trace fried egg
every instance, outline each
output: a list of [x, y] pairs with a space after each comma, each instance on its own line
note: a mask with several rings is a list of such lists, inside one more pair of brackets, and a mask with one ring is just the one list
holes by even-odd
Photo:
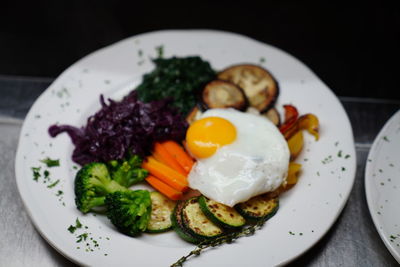
[[289, 148], [285, 139], [276, 126], [267, 119], [258, 115], [242, 112], [232, 109], [211, 109], [202, 114], [200, 119], [191, 124], [186, 135], [186, 146], [188, 150], [197, 161], [188, 175], [189, 187], [198, 190], [207, 197], [231, 207], [238, 203], [246, 201], [252, 197], [277, 189], [286, 180], [290, 156]]

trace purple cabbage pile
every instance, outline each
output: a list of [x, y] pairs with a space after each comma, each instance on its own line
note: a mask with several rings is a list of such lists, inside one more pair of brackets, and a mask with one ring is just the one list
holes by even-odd
[[103, 95], [99, 96], [102, 107], [97, 113], [89, 117], [85, 127], [79, 128], [68, 125], [52, 125], [49, 129], [49, 134], [54, 137], [61, 133], [66, 132], [70, 137], [75, 147], [72, 157], [73, 161], [81, 165], [84, 165], [91, 162], [107, 162], [111, 160], [123, 159], [129, 153], [136, 154], [143, 157], [149, 154], [155, 141], [169, 140], [182, 141], [185, 137], [186, 130], [188, 126], [186, 121], [177, 110], [169, 106], [171, 100], [167, 99], [145, 103], [138, 100], [136, 91], [132, 91], [129, 95], [125, 96], [121, 101], [114, 101], [110, 99], [108, 105], [105, 101]]

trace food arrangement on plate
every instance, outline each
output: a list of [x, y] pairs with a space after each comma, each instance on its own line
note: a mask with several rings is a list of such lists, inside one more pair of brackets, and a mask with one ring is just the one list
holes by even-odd
[[[189, 57], [155, 58], [155, 70], [144, 75], [142, 83], [121, 100], [107, 100], [100, 96], [102, 108], [87, 119], [87, 123], [83, 128], [67, 125], [53, 125], [48, 129], [52, 138], [66, 131], [75, 146], [71, 159], [82, 167], [76, 174], [74, 185], [76, 206], [83, 213], [96, 212], [105, 213], [116, 228], [124, 234], [135, 237], [144, 232], [159, 233], [173, 229], [182, 239], [198, 245], [197, 254], [204, 247], [230, 242], [234, 239], [254, 232], [278, 211], [280, 195], [296, 185], [302, 165], [294, 161], [304, 147], [303, 130], [307, 131], [318, 139], [319, 118], [310, 113], [301, 116], [294, 105], [283, 105], [283, 117], [274, 105], [279, 93], [278, 83], [270, 71], [260, 66], [252, 64], [237, 64], [216, 72], [209, 63], [196, 56]], [[148, 183], [154, 190], [135, 189], [135, 184]], [[183, 257], [177, 264], [181, 264], [187, 259]]]

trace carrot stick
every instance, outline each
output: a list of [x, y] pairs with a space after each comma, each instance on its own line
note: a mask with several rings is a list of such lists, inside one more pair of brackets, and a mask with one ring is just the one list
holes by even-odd
[[160, 153], [159, 155], [156, 151], [153, 151], [151, 154], [156, 160], [164, 164], [166, 164], [165, 160], [164, 162], [163, 160], [161, 156], [160, 157]]
[[167, 165], [173, 169], [177, 171], [183, 175], [187, 176], [188, 172], [183, 169], [182, 167], [172, 155], [164, 148], [164, 146], [159, 143], [155, 143], [154, 145], [154, 149], [153, 156], [155, 156], [156, 159]]
[[182, 195], [183, 195], [182, 192], [176, 190], [160, 180], [153, 176], [149, 175], [145, 180], [155, 189], [169, 198], [173, 200], [177, 200], [181, 199]]
[[176, 160], [183, 168], [186, 172], [190, 172], [191, 169], [194, 163], [193, 159], [192, 159], [186, 151], [177, 143], [173, 141], [166, 141], [162, 143], [162, 146], [167, 150], [169, 154], [173, 156]]
[[147, 169], [150, 173], [150, 174], [154, 176], [175, 189], [182, 192], [186, 191], [188, 188], [188, 184], [187, 180], [185, 176], [176, 171], [164, 164], [158, 161], [153, 157], [149, 156], [142, 164], [142, 168]]

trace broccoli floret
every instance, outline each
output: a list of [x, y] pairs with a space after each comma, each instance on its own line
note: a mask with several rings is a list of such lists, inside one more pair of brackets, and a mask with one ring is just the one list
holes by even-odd
[[148, 171], [141, 168], [142, 160], [138, 155], [133, 155], [122, 161], [113, 160], [109, 162], [108, 166], [111, 174], [111, 178], [117, 182], [122, 186], [129, 187], [144, 180], [148, 175]]
[[77, 207], [81, 212], [86, 213], [96, 208], [104, 205], [105, 197], [108, 193], [111, 193], [117, 191], [127, 191], [128, 189], [111, 179], [109, 172], [106, 165], [102, 163], [93, 162], [86, 165], [81, 169], [77, 172], [75, 179], [75, 202]]
[[123, 192], [119, 191], [107, 195], [105, 201], [107, 209], [107, 216], [117, 229], [123, 233], [132, 236], [136, 236], [146, 230], [147, 225], [151, 215], [151, 202], [150, 193], [146, 190], [132, 190]]

